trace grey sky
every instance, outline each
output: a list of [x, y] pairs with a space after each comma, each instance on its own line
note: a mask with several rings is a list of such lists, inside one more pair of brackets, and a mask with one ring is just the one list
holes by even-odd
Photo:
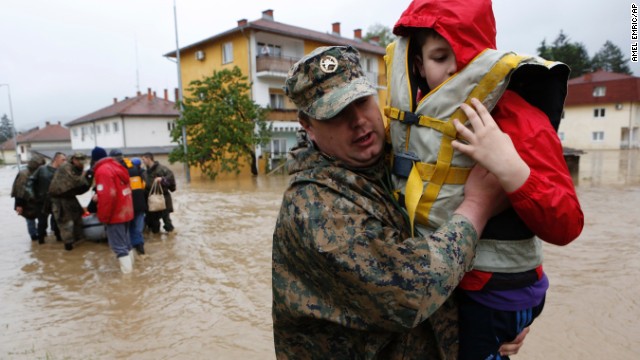
[[[171, 98], [177, 83], [176, 65], [161, 55], [175, 49], [173, 0], [32, 0], [18, 1], [0, 0], [0, 83], [10, 83], [15, 123], [19, 130], [44, 125], [45, 121], [67, 122], [111, 104], [114, 97], [134, 96], [139, 87], [141, 91], [151, 88], [159, 94], [169, 88]], [[273, 9], [276, 21], [329, 33], [333, 22], [340, 22], [342, 36], [353, 37], [353, 29], [362, 28], [364, 34], [370, 26], [377, 23], [391, 27], [410, 1], [372, 0], [367, 1], [345, 0], [297, 1], [289, 0], [253, 1], [237, 0], [228, 2], [199, 0], [176, 0], [180, 46], [185, 46], [235, 27], [239, 19], [256, 20], [264, 10]], [[498, 32], [498, 48], [534, 54], [543, 38], [549, 43], [556, 38], [561, 29], [574, 41], [583, 43], [592, 57], [607, 40], [612, 40], [629, 57], [631, 42], [631, 2], [622, 0], [600, 1], [542, 0], [533, 1], [493, 0]], [[6, 87], [0, 87], [0, 115], [10, 113]], [[636, 75], [640, 75], [638, 62], [630, 65]]]

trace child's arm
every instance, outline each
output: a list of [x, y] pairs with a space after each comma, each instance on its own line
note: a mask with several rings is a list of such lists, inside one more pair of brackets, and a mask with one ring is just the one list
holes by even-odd
[[[529, 173], [521, 186], [509, 192], [508, 196], [516, 212], [536, 235], [547, 242], [559, 245], [566, 245], [577, 237], [582, 231], [584, 218], [562, 151], [562, 146], [546, 115], [512, 91], [506, 91], [491, 117], [480, 103], [475, 101], [474, 106], [482, 106], [483, 112], [478, 111], [481, 123], [476, 119], [477, 126], [483, 129], [479, 132], [474, 124], [475, 133], [484, 135], [478, 140], [476, 136], [461, 125], [456, 127], [467, 140], [471, 137], [476, 142], [466, 145], [456, 141], [453, 146], [481, 163], [489, 161], [493, 166], [499, 166], [500, 161], [514, 160], [511, 150], [516, 149], [518, 157], [529, 167]], [[505, 145], [504, 134], [496, 128], [494, 118], [498, 120], [501, 129], [512, 139], [511, 147]], [[489, 164], [483, 164], [490, 170]], [[516, 181], [522, 181], [519, 176]], [[501, 153], [496, 156], [493, 152]], [[490, 157], [484, 153], [489, 152]]]

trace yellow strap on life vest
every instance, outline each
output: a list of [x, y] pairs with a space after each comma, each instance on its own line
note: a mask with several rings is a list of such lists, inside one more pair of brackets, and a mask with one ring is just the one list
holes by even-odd
[[[406, 182], [405, 195], [405, 203], [413, 232], [415, 220], [422, 224], [429, 225], [429, 216], [432, 207], [443, 185], [449, 177], [453, 155], [452, 141], [456, 139], [457, 132], [451, 120], [455, 118], [464, 124], [467, 120], [466, 114], [459, 107], [446, 122], [424, 116], [420, 117], [420, 125], [436, 129], [443, 134], [437, 160], [430, 180], [424, 190], [421, 177], [411, 175], [419, 172], [415, 163]], [[499, 61], [493, 67], [479, 82], [464, 102], [470, 105], [470, 98], [476, 98], [482, 102], [512, 70], [516, 68], [522, 57], [514, 54], [507, 54]], [[385, 109], [385, 114], [389, 113], [390, 119], [404, 120], [404, 112]], [[407, 136], [407, 145], [410, 138]]]
[[[444, 184], [459, 185], [464, 185], [469, 174], [471, 170], [470, 168], [450, 167], [449, 171], [444, 181]], [[435, 172], [436, 166], [432, 164], [421, 162], [416, 162], [414, 165], [417, 169], [423, 182], [431, 181]]]
[[140, 176], [133, 176], [135, 177], [130, 177], [130, 186], [132, 190], [137, 190], [146, 188], [145, 187], [145, 183]]

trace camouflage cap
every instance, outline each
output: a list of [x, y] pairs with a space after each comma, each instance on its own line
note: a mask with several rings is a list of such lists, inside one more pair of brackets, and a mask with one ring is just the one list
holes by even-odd
[[87, 159], [87, 155], [81, 152], [75, 152], [71, 157], [71, 159], [85, 160]]
[[363, 97], [377, 94], [376, 90], [366, 77], [359, 62], [359, 52], [351, 46], [331, 46], [318, 48], [298, 61], [289, 71], [285, 84], [285, 91], [287, 95], [296, 105], [300, 111], [317, 120], [326, 120], [335, 116], [353, 101]]

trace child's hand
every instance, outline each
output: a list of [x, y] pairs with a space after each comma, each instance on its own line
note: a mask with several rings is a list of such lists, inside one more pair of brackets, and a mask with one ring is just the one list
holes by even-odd
[[461, 107], [467, 116], [473, 128], [473, 132], [460, 123], [457, 118], [453, 120], [455, 128], [461, 136], [467, 140], [466, 144], [460, 141], [453, 141], [452, 145], [454, 149], [468, 155], [496, 176], [505, 190], [511, 192], [519, 188], [529, 176], [530, 170], [527, 164], [521, 159], [508, 135], [502, 132], [488, 111], [480, 101], [475, 98], [470, 100], [474, 108], [462, 103]]

